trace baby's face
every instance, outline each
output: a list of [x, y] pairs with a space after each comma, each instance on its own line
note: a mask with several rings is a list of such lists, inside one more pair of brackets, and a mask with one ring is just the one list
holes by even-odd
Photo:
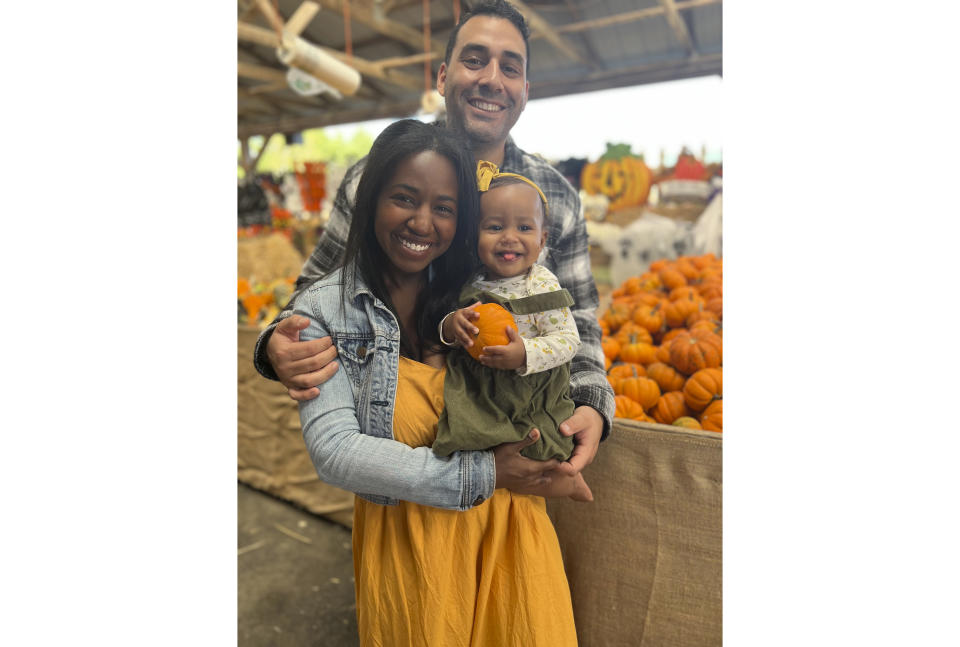
[[480, 260], [488, 271], [488, 279], [515, 277], [525, 273], [536, 261], [545, 243], [546, 235], [541, 199], [537, 191], [526, 183], [515, 183], [496, 187], [481, 194], [481, 218], [479, 228], [478, 253]]

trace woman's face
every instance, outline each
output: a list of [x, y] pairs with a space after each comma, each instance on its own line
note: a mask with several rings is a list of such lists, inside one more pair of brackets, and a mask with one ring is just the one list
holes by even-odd
[[449, 247], [456, 232], [458, 183], [453, 165], [447, 158], [433, 151], [424, 151], [406, 158], [399, 163], [393, 175], [384, 186], [378, 198], [374, 227], [376, 238], [389, 261], [388, 273], [396, 280], [420, 273], [435, 259], [442, 255]]

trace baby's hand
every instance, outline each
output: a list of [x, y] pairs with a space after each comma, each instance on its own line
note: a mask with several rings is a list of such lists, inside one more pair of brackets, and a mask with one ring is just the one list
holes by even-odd
[[480, 305], [479, 300], [477, 302], [465, 308], [461, 308], [445, 319], [443, 327], [444, 339], [458, 343], [464, 348], [468, 348], [473, 345], [473, 341], [479, 332], [479, 330], [472, 322], [478, 319], [479, 315], [475, 310], [476, 306]]
[[508, 370], [522, 368], [526, 366], [526, 352], [524, 343], [518, 332], [510, 327], [506, 327], [506, 335], [510, 341], [507, 345], [486, 346], [478, 359], [485, 366], [493, 368]]

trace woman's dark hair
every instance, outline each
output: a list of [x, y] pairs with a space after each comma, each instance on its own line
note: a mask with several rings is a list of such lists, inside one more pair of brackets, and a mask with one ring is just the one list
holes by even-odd
[[445, 63], [449, 67], [452, 54], [460, 29], [471, 18], [479, 16], [486, 16], [505, 19], [511, 22], [520, 32], [527, 50], [526, 55], [526, 72], [529, 73], [530, 54], [529, 41], [530, 31], [524, 16], [515, 7], [505, 0], [482, 0], [473, 4], [467, 11], [462, 14], [458, 23], [454, 28], [449, 36], [444, 59]]
[[[347, 237], [343, 259], [343, 266], [355, 265], [358, 274], [377, 298], [387, 305], [397, 317], [397, 312], [390, 298], [384, 278], [388, 260], [376, 237], [374, 224], [380, 194], [402, 161], [421, 152], [432, 151], [446, 158], [452, 164], [457, 182], [457, 224], [455, 236], [446, 252], [432, 262], [428, 270], [429, 286], [420, 295], [415, 306], [416, 332], [423, 348], [441, 349], [437, 329], [440, 319], [455, 307], [460, 290], [478, 266], [477, 241], [479, 198], [476, 182], [475, 161], [466, 141], [452, 131], [434, 124], [428, 124], [412, 119], [404, 119], [391, 124], [374, 141], [358, 184], [352, 210], [351, 226]], [[408, 357], [418, 357], [411, 341], [401, 328], [401, 354]], [[344, 302], [349, 298], [346, 280], [341, 288]]]

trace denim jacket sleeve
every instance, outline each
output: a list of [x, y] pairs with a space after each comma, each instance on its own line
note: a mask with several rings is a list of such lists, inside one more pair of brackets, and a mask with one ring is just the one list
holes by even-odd
[[[490, 497], [494, 491], [495, 477], [493, 451], [468, 451], [456, 452], [445, 458], [437, 457], [429, 446], [413, 448], [392, 438], [392, 428], [380, 431], [389, 436], [372, 435], [369, 429], [361, 429], [360, 420], [370, 418], [359, 414], [353, 386], [346, 370], [341, 366], [328, 381], [319, 386], [320, 393], [316, 398], [300, 403], [300, 418], [306, 447], [321, 480], [379, 503], [395, 504], [399, 499], [445, 509], [466, 510]], [[296, 305], [296, 313], [310, 318], [310, 326], [301, 333], [301, 339], [314, 339], [331, 334], [310, 306]], [[392, 425], [393, 402], [389, 402], [389, 420]]]

